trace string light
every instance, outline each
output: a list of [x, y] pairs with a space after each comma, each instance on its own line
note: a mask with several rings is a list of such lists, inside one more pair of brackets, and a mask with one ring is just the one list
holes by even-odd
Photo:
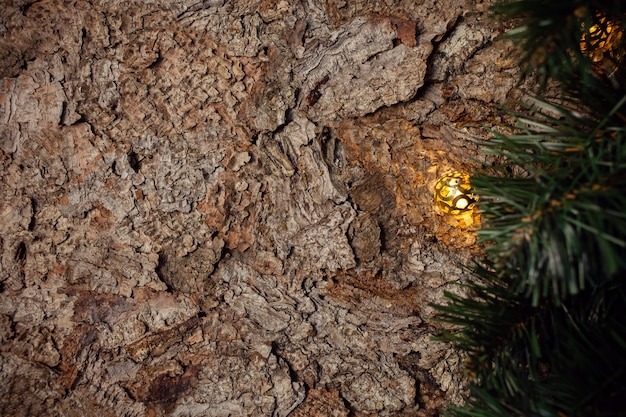
[[450, 172], [441, 177], [436, 184], [434, 192], [435, 205], [438, 212], [454, 220], [453, 225], [463, 228], [471, 228], [479, 223], [478, 217], [475, 210], [477, 198], [472, 191], [469, 175], [461, 172]]
[[593, 25], [587, 30], [583, 27], [583, 32], [580, 43], [580, 48], [582, 52], [588, 55], [592, 62], [596, 63], [600, 63], [607, 57], [613, 59], [619, 59], [618, 55], [623, 52], [618, 50], [622, 40], [623, 33], [618, 26], [609, 20], [602, 13], [597, 13], [594, 17]]

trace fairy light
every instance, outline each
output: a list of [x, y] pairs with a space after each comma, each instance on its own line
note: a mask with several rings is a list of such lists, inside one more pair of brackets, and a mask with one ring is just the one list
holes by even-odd
[[583, 53], [587, 54], [590, 59], [595, 63], [599, 63], [607, 56], [614, 58], [618, 51], [622, 38], [623, 34], [619, 26], [610, 21], [603, 14], [599, 13], [594, 16], [594, 24], [587, 30], [583, 27], [583, 32], [580, 43], [580, 48]]
[[477, 218], [475, 210], [477, 198], [473, 193], [469, 175], [461, 172], [451, 172], [442, 176], [437, 182], [435, 186], [434, 195], [435, 204], [437, 211], [450, 219], [454, 219], [454, 224], [459, 227], [468, 228], [475, 226], [477, 222]]

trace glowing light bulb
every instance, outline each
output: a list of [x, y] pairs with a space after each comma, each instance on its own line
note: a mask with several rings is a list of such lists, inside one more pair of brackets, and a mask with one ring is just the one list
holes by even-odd
[[581, 51], [588, 55], [592, 62], [597, 63], [602, 62], [606, 55], [611, 58], [619, 58], [616, 56], [623, 52], [618, 50], [622, 40], [622, 32], [619, 26], [610, 21], [602, 13], [597, 13], [594, 17], [594, 23], [586, 32], [583, 24], [583, 32], [580, 43], [580, 47]]
[[459, 227], [466, 228], [475, 226], [479, 221], [475, 209], [477, 198], [473, 194], [469, 175], [461, 172], [450, 172], [441, 177], [435, 185], [434, 196], [436, 209], [442, 214], [450, 218], [454, 219], [454, 225]]

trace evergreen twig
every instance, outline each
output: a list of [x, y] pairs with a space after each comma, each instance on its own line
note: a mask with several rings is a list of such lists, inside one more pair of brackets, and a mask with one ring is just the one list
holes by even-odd
[[[560, 104], [540, 98], [528, 98], [525, 113], [517, 116], [516, 135], [495, 134], [485, 151], [505, 158], [506, 164], [490, 167], [472, 179], [485, 222], [477, 234], [486, 247], [486, 258], [472, 267], [476, 281], [465, 284], [469, 296], [447, 295], [449, 304], [437, 307], [440, 319], [454, 326], [441, 334], [440, 338], [454, 344], [466, 357], [465, 366], [472, 392], [465, 407], [450, 407], [449, 412], [457, 416], [626, 416], [621, 400], [626, 393], [626, 199], [626, 82], [623, 60], [625, 53], [619, 50], [602, 55], [610, 61], [599, 67], [593, 48], [601, 44], [593, 25], [601, 22], [603, 32], [613, 23], [617, 34], [626, 32], [626, 5], [617, 0], [597, 1], [582, 0], [547, 2], [539, 0], [499, 1], [493, 11], [518, 23], [508, 35], [521, 43], [523, 72], [538, 78], [542, 93], [550, 79], [563, 86]], [[618, 48], [623, 48], [626, 37], [614, 36]]]

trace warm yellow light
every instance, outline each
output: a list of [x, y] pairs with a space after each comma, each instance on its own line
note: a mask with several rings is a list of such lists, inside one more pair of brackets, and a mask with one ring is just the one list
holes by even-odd
[[477, 199], [473, 194], [469, 175], [461, 172], [451, 172], [441, 177], [435, 185], [434, 196], [436, 208], [442, 214], [454, 219], [454, 225], [465, 228], [472, 227], [479, 223], [475, 209]]
[[606, 19], [604, 15], [597, 13], [594, 18], [594, 23], [586, 32], [583, 25], [583, 34], [581, 38], [580, 45], [581, 51], [588, 55], [592, 62], [597, 63], [601, 62], [607, 54], [610, 58], [615, 58], [622, 40], [622, 32], [618, 26], [612, 22]]

